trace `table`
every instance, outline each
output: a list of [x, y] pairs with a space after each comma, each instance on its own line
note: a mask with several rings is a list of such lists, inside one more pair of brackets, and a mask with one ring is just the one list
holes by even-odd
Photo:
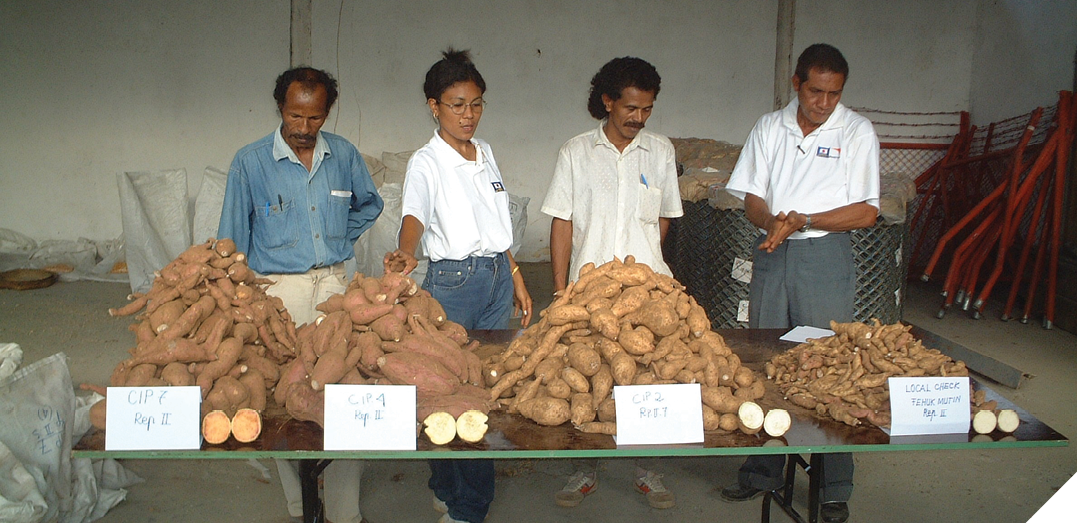
[[[104, 432], [92, 428], [73, 449], [73, 457], [131, 459], [249, 459], [275, 458], [300, 460], [305, 502], [309, 491], [311, 502], [304, 507], [317, 506], [316, 479], [331, 459], [536, 459], [759, 455], [770, 454], [798, 455], [790, 459], [786, 487], [764, 496], [762, 516], [767, 522], [772, 499], [795, 520], [804, 521], [792, 506], [791, 495], [796, 466], [809, 464], [799, 454], [811, 454], [809, 521], [815, 521], [818, 505], [816, 484], [820, 462], [813, 457], [826, 453], [1059, 447], [1068, 445], [1067, 438], [973, 378], [974, 387], [986, 389], [988, 400], [997, 400], [1000, 408], [1012, 408], [1018, 412], [1022, 423], [1012, 435], [979, 435], [975, 434], [891, 437], [874, 426], [851, 427], [790, 404], [769, 381], [766, 396], [757, 401], [764, 409], [786, 408], [793, 418], [792, 428], [780, 438], [757, 435], [707, 433], [703, 443], [694, 445], [617, 446], [611, 436], [578, 432], [568, 424], [554, 427], [541, 426], [514, 414], [498, 411], [490, 412], [489, 429], [482, 442], [471, 444], [457, 440], [445, 446], [435, 446], [423, 437], [417, 438], [417, 451], [326, 451], [322, 449], [322, 431], [316, 423], [295, 421], [282, 415], [267, 414], [261, 436], [250, 444], [241, 444], [232, 440], [220, 445], [203, 444], [202, 450], [131, 451], [104, 451]], [[720, 333], [746, 366], [758, 370], [774, 355], [792, 348], [796, 344], [777, 340], [786, 330], [770, 329], [719, 329]], [[517, 335], [519, 331], [476, 331], [469, 334], [495, 350]], [[304, 521], [313, 522], [316, 515], [305, 510]]]

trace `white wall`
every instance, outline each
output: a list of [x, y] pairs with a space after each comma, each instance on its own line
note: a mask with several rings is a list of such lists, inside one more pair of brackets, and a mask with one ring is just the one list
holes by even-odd
[[269, 132], [277, 120], [271, 94], [273, 78], [288, 66], [289, 5], [286, 0], [272, 7], [257, 1], [208, 1], [173, 3], [120, 0], [84, 2], [37, 0], [30, 2], [0, 2], [0, 198], [0, 225], [38, 239], [114, 239], [122, 234], [116, 176], [120, 172], [185, 167], [195, 190], [206, 165], [226, 169], [237, 148]]
[[[475, 2], [314, 0], [313, 7], [313, 65], [333, 72], [341, 82], [342, 96], [327, 129], [348, 137], [368, 154], [418, 148], [434, 131], [421, 94], [422, 76], [447, 45], [470, 49], [487, 82], [489, 105], [478, 134], [491, 142], [512, 191], [532, 198], [522, 259], [545, 258], [549, 220], [539, 212], [558, 147], [570, 137], [597, 124], [584, 109], [589, 79], [603, 63], [616, 56], [637, 55], [654, 63], [664, 80], [650, 128], [668, 135], [742, 142], [757, 117], [771, 108], [777, 0], [689, 0], [594, 2], [505, 0], [500, 2]], [[268, 133], [278, 121], [271, 96], [273, 78], [288, 66], [289, 1], [192, 0], [179, 3], [110, 0], [73, 2], [47, 1], [0, 3], [0, 225], [40, 239], [115, 238], [121, 233], [115, 175], [122, 171], [185, 167], [196, 189], [205, 166], [226, 169], [236, 149]], [[983, 83], [976, 21], [990, 25], [1001, 2], [980, 8], [984, 0], [864, 2], [845, 0], [798, 1], [794, 55], [810, 43], [826, 40], [844, 51], [853, 69], [844, 102], [881, 109], [934, 111], [967, 109]], [[1055, 7], [1042, 7], [1030, 30], [1053, 17]], [[1045, 45], [1043, 36], [1028, 48]], [[1072, 13], [1072, 0], [1060, 11]], [[1071, 62], [1056, 66], [1070, 72]], [[1072, 42], [1064, 53], [1071, 61]]]
[[982, 125], [1028, 112], [1039, 106], [1050, 106], [1058, 102], [1057, 90], [1074, 90], [1074, 60], [1077, 49], [1077, 0], [1054, 0], [1047, 2], [1032, 0], [998, 0], [982, 3], [979, 9], [972, 79], [970, 89], [972, 123]]

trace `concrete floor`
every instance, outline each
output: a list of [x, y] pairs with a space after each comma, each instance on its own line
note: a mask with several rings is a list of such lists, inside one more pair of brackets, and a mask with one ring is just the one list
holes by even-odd
[[[957, 521], [1004, 522], [1027, 521], [1077, 470], [1077, 447], [1066, 448], [873, 453], [856, 455], [856, 489], [850, 504], [853, 521]], [[735, 480], [740, 458], [661, 459], [658, 467], [668, 488], [678, 496], [675, 509], [653, 510], [631, 486], [632, 460], [607, 460], [601, 467], [599, 489], [575, 510], [556, 507], [551, 497], [572, 470], [572, 464], [562, 460], [499, 461], [497, 497], [486, 521], [519, 523], [572, 521], [617, 522], [750, 522], [759, 520], [759, 503], [730, 504], [720, 501], [716, 489]], [[910, 282], [904, 320], [1034, 375], [1017, 390], [998, 385], [993, 388], [1071, 439], [1077, 432], [1077, 412], [1072, 403], [1077, 393], [1077, 336], [1060, 330], [1044, 330], [1036, 324], [997, 321], [998, 311], [989, 310], [984, 319], [974, 320], [955, 310], [942, 320], [935, 318], [940, 299], [930, 285]], [[109, 318], [107, 308], [123, 304], [130, 288], [120, 284], [73, 282], [33, 291], [0, 291], [0, 342], [20, 343], [26, 364], [61, 351], [67, 353], [73, 381], [103, 384], [134, 340], [129, 318]], [[289, 522], [274, 467], [271, 462], [129, 460], [123, 463], [148, 481], [131, 488], [127, 498], [100, 521], [112, 523], [237, 521]], [[371, 523], [437, 521], [426, 485], [428, 469], [424, 461], [367, 462], [362, 489], [362, 512]], [[538, 311], [549, 303], [549, 264], [521, 264]], [[799, 500], [806, 500], [806, 478], [798, 480]], [[788, 520], [778, 511], [773, 521]], [[268, 466], [268, 478], [258, 468]]]

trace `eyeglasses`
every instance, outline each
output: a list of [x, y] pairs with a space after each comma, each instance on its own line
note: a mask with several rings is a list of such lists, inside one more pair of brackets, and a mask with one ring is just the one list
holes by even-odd
[[451, 104], [439, 101], [439, 103], [448, 107], [454, 115], [463, 115], [469, 106], [474, 114], [481, 114], [487, 101], [481, 99], [477, 99], [469, 104], [467, 103], [459, 102]]

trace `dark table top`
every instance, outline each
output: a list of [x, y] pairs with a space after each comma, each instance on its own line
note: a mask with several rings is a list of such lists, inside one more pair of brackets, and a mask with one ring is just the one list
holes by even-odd
[[[765, 409], [786, 408], [793, 418], [792, 428], [781, 438], [772, 438], [762, 433], [755, 435], [706, 433], [703, 444], [680, 445], [617, 446], [612, 436], [581, 433], [567, 423], [556, 427], [541, 426], [519, 416], [501, 411], [490, 412], [489, 429], [482, 443], [470, 444], [457, 440], [445, 446], [435, 446], [424, 437], [417, 438], [417, 451], [322, 451], [322, 428], [311, 422], [300, 422], [283, 415], [267, 415], [260, 438], [250, 444], [241, 444], [232, 440], [220, 445], [203, 444], [202, 450], [130, 451], [104, 451], [104, 432], [92, 428], [74, 448], [74, 456], [94, 458], [219, 459], [279, 458], [296, 459], [400, 459], [479, 458], [490, 459], [631, 457], [644, 456], [695, 456], [962, 449], [1047, 447], [1068, 445], [1067, 438], [996, 393], [974, 377], [975, 387], [987, 389], [987, 400], [997, 400], [1000, 408], [1012, 408], [1020, 414], [1021, 424], [1013, 434], [994, 433], [989, 435], [968, 434], [891, 437], [879, 428], [870, 425], [854, 427], [816, 415], [814, 411], [795, 406], [783, 399], [779, 390], [768, 380], [766, 396], [756, 402]], [[718, 331], [746, 366], [760, 371], [765, 360], [796, 345], [778, 339], [786, 330], [724, 329]], [[477, 331], [470, 334], [487, 344], [507, 344], [519, 331]]]

